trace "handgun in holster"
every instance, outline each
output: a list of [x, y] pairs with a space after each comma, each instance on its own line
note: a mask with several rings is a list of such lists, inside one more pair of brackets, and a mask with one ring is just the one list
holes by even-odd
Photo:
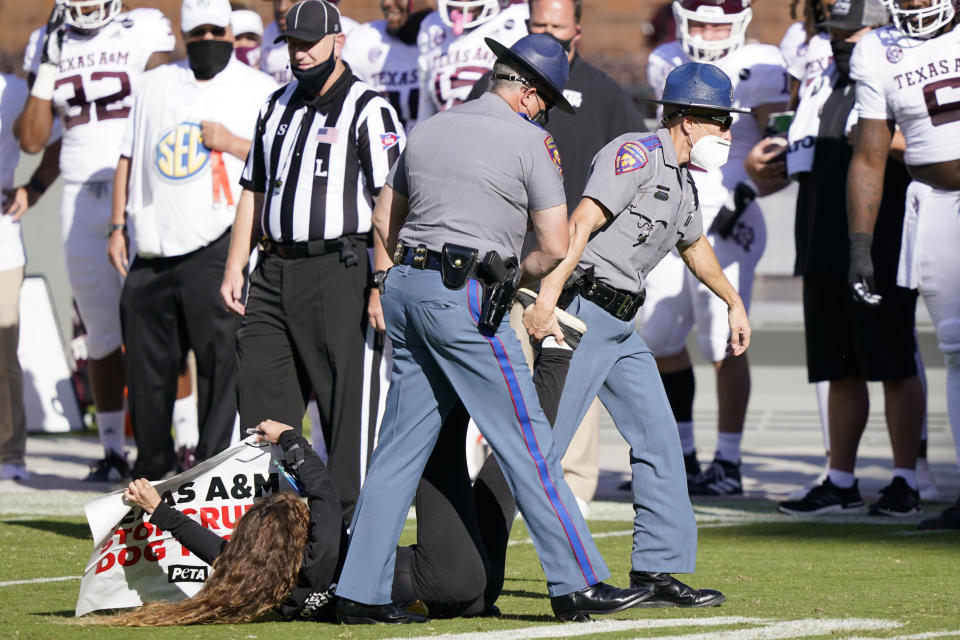
[[513, 256], [504, 261], [495, 251], [491, 251], [486, 254], [481, 265], [480, 274], [485, 285], [480, 317], [478, 324], [483, 330], [493, 333], [497, 331], [507, 310], [511, 307], [517, 287], [518, 260]]

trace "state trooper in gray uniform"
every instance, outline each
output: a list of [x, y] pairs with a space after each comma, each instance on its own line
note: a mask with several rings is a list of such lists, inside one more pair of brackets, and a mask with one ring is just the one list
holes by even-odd
[[[423, 621], [391, 604], [395, 549], [411, 500], [444, 418], [459, 397], [491, 445], [523, 514], [546, 575], [553, 611], [562, 620], [579, 620], [632, 607], [651, 595], [653, 588], [617, 589], [600, 581], [610, 576], [562, 473], [551, 429], [542, 411], [515, 332], [504, 317], [518, 281], [535, 281], [556, 266], [566, 253], [569, 239], [560, 163], [552, 137], [536, 123], [552, 105], [573, 111], [561, 93], [569, 71], [563, 47], [547, 35], [524, 36], [510, 50], [487, 38], [498, 59], [492, 93], [433, 116], [415, 127], [377, 202], [373, 221], [380, 241], [375, 258], [377, 269], [396, 263], [383, 280], [381, 299], [387, 332], [394, 346], [392, 379], [379, 438], [353, 520], [350, 544], [336, 591], [338, 620], [347, 623]], [[538, 241], [521, 265], [516, 262], [529, 221]], [[555, 319], [543, 327], [562, 340], [562, 332]]]
[[644, 277], [675, 246], [695, 276], [729, 305], [730, 351], [739, 356], [749, 345], [750, 329], [741, 299], [722, 272], [712, 248], [704, 236], [695, 185], [687, 167], [688, 161], [706, 169], [724, 164], [730, 144], [730, 118], [732, 89], [729, 78], [715, 66], [692, 62], [676, 68], [665, 81], [663, 127], [655, 132], [626, 134], [613, 140], [596, 154], [584, 196], [570, 220], [570, 249], [560, 266], [544, 278], [536, 303], [527, 308], [523, 322], [536, 339], [546, 335], [555, 303], [584, 320], [588, 328], [571, 359], [568, 379], [577, 382], [564, 387], [553, 437], [562, 455], [594, 396], [598, 396], [629, 445], [635, 510], [631, 586], [652, 586], [656, 593], [638, 606], [716, 606], [726, 599], [719, 591], [692, 589], [669, 574], [694, 572], [697, 538], [695, 518], [687, 493], [684, 464], [676, 424], [652, 354], [634, 327], [634, 317], [644, 298]]

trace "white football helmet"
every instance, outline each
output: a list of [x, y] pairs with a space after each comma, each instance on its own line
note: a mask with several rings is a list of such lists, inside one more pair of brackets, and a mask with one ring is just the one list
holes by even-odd
[[499, 14], [501, 6], [500, 0], [437, 0], [437, 9], [443, 22], [454, 30], [455, 34], [459, 36], [463, 32], [479, 26], [493, 19]]
[[[695, 61], [710, 61], [724, 57], [744, 44], [747, 27], [752, 19], [752, 11], [749, 0], [674, 0], [673, 9], [676, 20], [678, 36], [688, 56]], [[695, 37], [690, 34], [690, 22], [732, 25], [729, 37], [718, 40], [707, 40], [699, 35]]]
[[122, 0], [55, 0], [63, 9], [66, 23], [75, 28], [86, 31], [95, 31], [110, 23], [122, 10]]
[[908, 36], [918, 38], [929, 38], [953, 20], [956, 10], [954, 4], [956, 0], [931, 0], [927, 7], [911, 9], [900, 8], [900, 0], [884, 0], [884, 4], [891, 15], [896, 28], [902, 33]]

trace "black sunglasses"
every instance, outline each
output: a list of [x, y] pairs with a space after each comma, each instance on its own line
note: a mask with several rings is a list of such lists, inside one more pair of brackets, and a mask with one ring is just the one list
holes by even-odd
[[706, 114], [687, 114], [691, 117], [710, 121], [720, 127], [722, 131], [726, 131], [730, 129], [733, 119], [732, 115]]
[[221, 38], [225, 36], [226, 32], [226, 28], [217, 26], [199, 26], [189, 31], [187, 35], [191, 38], [202, 38], [208, 33], [217, 38]]

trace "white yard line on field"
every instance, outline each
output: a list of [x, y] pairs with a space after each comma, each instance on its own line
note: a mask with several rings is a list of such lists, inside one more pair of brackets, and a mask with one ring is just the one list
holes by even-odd
[[65, 576], [61, 577], [39, 578], [24, 580], [20, 580], [0, 582], [0, 587], [15, 586], [20, 585], [45, 583], [69, 581], [81, 579], [81, 576]]
[[952, 637], [960, 637], [960, 630], [947, 631], [925, 632], [915, 634], [901, 635], [883, 638], [873, 638], [857, 636], [846, 639], [849, 640], [926, 640], [931, 638]]
[[[785, 621], [727, 616], [705, 618], [682, 618], [651, 620], [608, 620], [577, 624], [555, 624], [492, 632], [479, 632], [445, 635], [445, 640], [524, 640], [528, 638], [568, 638], [590, 635], [676, 627], [712, 627], [738, 625], [752, 625], [748, 628], [723, 631], [712, 630], [671, 636], [657, 636], [657, 640], [759, 640], [774, 639], [779, 640], [824, 635], [832, 635], [858, 630], [874, 631], [898, 628], [903, 625], [897, 621], [874, 619], [812, 619]], [[437, 636], [420, 636], [409, 640], [433, 640]]]
[[[445, 640], [517, 640], [580, 636], [592, 634], [625, 632], [642, 629], [666, 628], [680, 626], [702, 626], [706, 627], [742, 624], [762, 624], [765, 619], [728, 616], [705, 618], [689, 618], [646, 620], [603, 620], [577, 624], [570, 623], [546, 625], [491, 632], [475, 632], [444, 635]], [[423, 640], [434, 639], [438, 636], [422, 636], [405, 640]], [[403, 640], [399, 638], [391, 638], [388, 640]]]

